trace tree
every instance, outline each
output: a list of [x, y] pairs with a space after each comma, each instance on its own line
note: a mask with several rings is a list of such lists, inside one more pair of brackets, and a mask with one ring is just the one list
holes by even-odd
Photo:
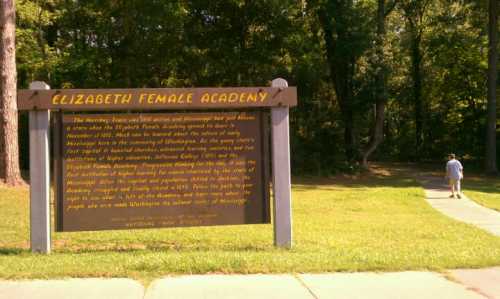
[[386, 18], [388, 15], [394, 8], [398, 0], [393, 0], [388, 3], [384, 0], [377, 0], [376, 26], [377, 28], [375, 42], [375, 60], [374, 64], [375, 72], [375, 120], [370, 141], [366, 147], [362, 154], [362, 164], [366, 169], [368, 166], [368, 158], [377, 148], [383, 139], [383, 132], [385, 116], [385, 109], [387, 101], [387, 76], [388, 70], [385, 61], [385, 57], [384, 44], [386, 32]]
[[283, 76], [285, 58], [290, 58], [287, 43], [290, 35], [294, 34], [294, 28], [299, 28], [291, 22], [298, 14], [296, 1], [284, 0], [276, 1], [254, 0], [232, 0], [206, 1], [193, 0], [185, 2], [184, 8], [187, 12], [183, 40], [186, 49], [182, 53], [186, 59], [179, 73], [183, 77], [192, 78], [198, 85], [225, 85], [229, 86], [266, 84], [272, 78], [276, 76]]
[[498, 42], [498, 5], [497, 0], [489, 0], [489, 14], [488, 35], [489, 39], [488, 56], [488, 81], [487, 118], [486, 143], [486, 152], [485, 163], [486, 172], [492, 174], [498, 173], [496, 157], [496, 96], [497, 74], [498, 48], [497, 50]]
[[447, 153], [454, 152], [467, 160], [468, 165], [476, 161], [484, 163], [486, 118], [486, 83], [485, 76], [487, 72], [487, 35], [485, 23], [487, 8], [480, 7], [481, 3], [458, 4], [449, 0], [442, 0], [439, 6], [435, 8], [426, 31], [426, 62], [425, 71], [429, 79], [424, 83], [424, 93], [426, 97], [426, 124], [424, 132], [424, 139], [432, 142], [425, 142], [424, 158], [433, 157], [444, 157]]
[[422, 41], [426, 26], [424, 22], [427, 10], [432, 0], [404, 0], [401, 5], [407, 25], [407, 30], [409, 37], [409, 44], [411, 63], [411, 76], [413, 84], [412, 89], [415, 123], [415, 157], [418, 161], [423, 153], [421, 153], [423, 146], [423, 132], [424, 104], [422, 95], [423, 87], [423, 75], [422, 66], [424, 55], [422, 47]]
[[346, 157], [349, 162], [353, 162], [356, 158], [357, 154], [357, 145], [355, 131], [355, 109], [356, 109], [354, 92], [355, 88], [355, 78], [357, 62], [360, 56], [364, 53], [368, 39], [365, 25], [363, 21], [364, 17], [362, 7], [363, 3], [350, 0], [329, 0], [331, 1], [320, 2], [317, 10], [320, 23], [323, 31], [324, 43], [326, 58], [330, 71], [330, 75], [341, 112], [344, 125], [344, 144]]
[[17, 87], [15, 53], [15, 5], [14, 0], [4, 0], [0, 2], [0, 105], [2, 110], [0, 117], [0, 179], [4, 180], [7, 185], [17, 185], [22, 183], [22, 179], [20, 174], [19, 161], [18, 136], [18, 120], [16, 98]]

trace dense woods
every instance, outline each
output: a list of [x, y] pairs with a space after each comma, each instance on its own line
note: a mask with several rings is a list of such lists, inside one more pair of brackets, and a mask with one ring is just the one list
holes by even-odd
[[[470, 164], [485, 165], [486, 152], [491, 159], [498, 156], [498, 148], [492, 147], [499, 141], [498, 109], [491, 101], [488, 115], [488, 81], [497, 93], [496, 56], [492, 58], [489, 43], [497, 33], [496, 14], [488, 0], [328, 0], [295, 1], [289, 0], [228, 0], [212, 1], [190, 0], [175, 1], [141, 0], [120, 1], [18, 0], [17, 5], [17, 52], [18, 88], [26, 88], [32, 80], [44, 80], [53, 88], [237, 86], [268, 85], [273, 78], [283, 77], [299, 90], [299, 106], [291, 111], [292, 168], [294, 172], [325, 175], [338, 171], [351, 171], [370, 160], [415, 161], [441, 161], [451, 151]], [[21, 116], [22, 167], [27, 167], [27, 154], [26, 116]], [[495, 63], [494, 69], [488, 73], [488, 54]], [[487, 147], [487, 127], [493, 137]], [[495, 38], [493, 48], [499, 47]]]

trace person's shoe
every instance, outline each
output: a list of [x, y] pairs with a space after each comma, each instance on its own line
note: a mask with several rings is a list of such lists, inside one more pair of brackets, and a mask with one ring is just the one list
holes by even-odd
[[460, 199], [461, 199], [461, 195], [459, 194], [457, 194], [457, 198]]
[[448, 197], [450, 198], [455, 198], [455, 195], [453, 194]]

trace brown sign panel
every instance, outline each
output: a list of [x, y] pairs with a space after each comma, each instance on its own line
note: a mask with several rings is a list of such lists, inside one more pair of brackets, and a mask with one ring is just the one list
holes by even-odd
[[63, 114], [59, 118], [60, 126], [56, 133], [56, 169], [60, 179], [56, 181], [57, 195], [57, 231], [70, 231], [143, 228], [261, 223], [269, 223], [269, 173], [267, 157], [268, 121], [266, 113], [261, 111], [241, 112], [117, 114]]
[[297, 93], [295, 87], [280, 88], [260, 87], [250, 87], [246, 88], [168, 88], [146, 89], [65, 89], [43, 90], [18, 90], [18, 110], [25, 110], [48, 109], [55, 110], [79, 111], [106, 110], [128, 110], [203, 109], [284, 106], [295, 106], [297, 102]]

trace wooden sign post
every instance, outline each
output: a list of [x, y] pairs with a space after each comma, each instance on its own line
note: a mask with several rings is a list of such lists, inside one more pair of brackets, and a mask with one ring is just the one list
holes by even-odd
[[[18, 108], [30, 111], [31, 247], [33, 252], [50, 253], [50, 185], [49, 162], [53, 161], [56, 231], [75, 231], [270, 223], [270, 173], [272, 168], [274, 203], [274, 242], [277, 247], [292, 248], [290, 163], [288, 107], [296, 105], [296, 88], [287, 86], [285, 79], [275, 79], [271, 87], [229, 88], [95, 89], [69, 89], [52, 90], [42, 82], [31, 83], [30, 90], [18, 91]], [[53, 157], [49, 157], [49, 141], [52, 141]]]
[[[291, 203], [291, 181], [290, 158], [289, 133], [289, 106], [271, 107], [272, 136], [272, 158], [273, 180], [274, 206], [274, 237], [275, 245], [279, 247], [292, 248], [292, 226]], [[288, 88], [288, 83], [283, 79], [279, 78], [272, 81], [272, 87], [283, 88]]]
[[[42, 253], [50, 253], [51, 249], [50, 226], [50, 179], [49, 144], [49, 110], [45, 109], [43, 110], [29, 110], [29, 117], [30, 160], [30, 242], [32, 251]], [[51, 88], [43, 82], [38, 81], [30, 84], [30, 90], [47, 90]]]

